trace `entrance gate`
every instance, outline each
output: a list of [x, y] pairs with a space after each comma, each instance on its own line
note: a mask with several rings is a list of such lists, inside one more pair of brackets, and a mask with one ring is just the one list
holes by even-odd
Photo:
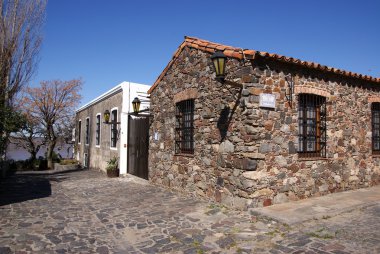
[[148, 179], [148, 157], [149, 135], [149, 117], [141, 116], [135, 116], [129, 115], [128, 118], [128, 154], [128, 173], [137, 176], [141, 178]]

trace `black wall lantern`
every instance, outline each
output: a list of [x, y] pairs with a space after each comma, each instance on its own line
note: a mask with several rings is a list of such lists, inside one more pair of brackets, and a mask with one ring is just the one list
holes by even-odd
[[110, 112], [109, 110], [105, 110], [103, 114], [104, 122], [102, 123], [107, 124], [120, 124], [120, 122], [118, 122], [115, 120], [110, 121]]
[[109, 122], [110, 118], [110, 114], [109, 110], [105, 110], [103, 117], [104, 115], [104, 121], [107, 125]]
[[224, 82], [225, 76], [225, 65], [227, 57], [224, 55], [222, 51], [216, 51], [211, 57], [212, 60], [215, 68], [216, 75], [216, 79], [222, 82]]
[[132, 102], [133, 110], [135, 114], [138, 114], [140, 107], [141, 102], [136, 96]]

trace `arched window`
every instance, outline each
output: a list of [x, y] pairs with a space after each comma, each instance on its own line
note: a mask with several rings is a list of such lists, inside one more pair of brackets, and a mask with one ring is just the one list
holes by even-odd
[[82, 127], [81, 122], [82, 124], [81, 120], [79, 120], [78, 125], [78, 144], [82, 143], [81, 142], [81, 131]]
[[101, 115], [99, 112], [96, 116], [96, 134], [95, 132], [96, 138], [95, 136], [96, 140], [95, 138], [96, 142], [96, 146], [100, 146], [100, 129], [101, 119]]
[[85, 135], [86, 133], [85, 140], [85, 144], [88, 145], [89, 145], [90, 139], [90, 119], [88, 118], [86, 118], [86, 130]]
[[318, 95], [310, 94], [299, 94], [299, 107], [298, 112], [299, 134], [299, 145], [298, 152], [300, 157], [326, 157], [326, 98]]
[[118, 116], [118, 112], [117, 108], [111, 110], [111, 148], [116, 148], [117, 146], [117, 142], [118, 132], [117, 128]]

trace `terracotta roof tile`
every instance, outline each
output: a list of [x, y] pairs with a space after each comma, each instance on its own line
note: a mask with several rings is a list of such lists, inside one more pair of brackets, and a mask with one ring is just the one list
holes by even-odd
[[206, 40], [199, 39], [194, 37], [189, 37], [185, 36], [185, 40], [178, 48], [174, 54], [171, 60], [157, 79], [153, 85], [149, 90], [148, 93], [152, 92], [165, 75], [168, 70], [172, 65], [174, 61], [179, 55], [182, 51], [184, 47], [188, 47], [198, 49], [207, 52], [212, 53], [218, 50], [221, 50], [228, 57], [239, 59], [243, 59], [243, 54], [248, 59], [253, 59], [255, 56], [257, 54], [263, 57], [271, 58], [279, 61], [296, 64], [297, 65], [305, 66], [305, 67], [333, 73], [339, 74], [350, 77], [358, 78], [377, 83], [380, 83], [380, 78], [377, 78], [369, 76], [338, 69], [319, 64], [320, 63], [309, 62], [294, 58], [266, 52], [262, 52], [254, 50], [244, 49], [239, 48], [220, 44], [211, 42]]

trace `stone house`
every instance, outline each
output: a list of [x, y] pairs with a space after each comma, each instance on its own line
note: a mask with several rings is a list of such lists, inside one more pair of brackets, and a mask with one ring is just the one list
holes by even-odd
[[[171, 60], [148, 92], [151, 96], [151, 108], [153, 116], [150, 129], [149, 175], [151, 181], [176, 189], [192, 193], [238, 207], [251, 207], [264, 206], [341, 191], [371, 186], [380, 183], [380, 79], [275, 54], [223, 45], [192, 37], [186, 37]], [[227, 58], [225, 67], [226, 75], [224, 82], [217, 81], [211, 56], [218, 51], [222, 51]]]
[[[75, 147], [75, 152], [77, 160], [82, 163], [82, 166], [105, 171], [107, 165], [107, 161], [116, 156], [119, 160], [120, 175], [128, 172], [127, 167], [128, 145], [128, 124], [133, 117], [129, 113], [133, 112], [132, 105], [132, 100], [136, 97], [141, 98], [141, 104], [140, 111], [149, 108], [149, 103], [146, 99], [146, 93], [150, 86], [129, 82], [123, 82], [91, 101], [79, 108], [76, 112]], [[110, 124], [106, 124], [104, 118], [104, 113], [107, 109], [110, 114]]]

